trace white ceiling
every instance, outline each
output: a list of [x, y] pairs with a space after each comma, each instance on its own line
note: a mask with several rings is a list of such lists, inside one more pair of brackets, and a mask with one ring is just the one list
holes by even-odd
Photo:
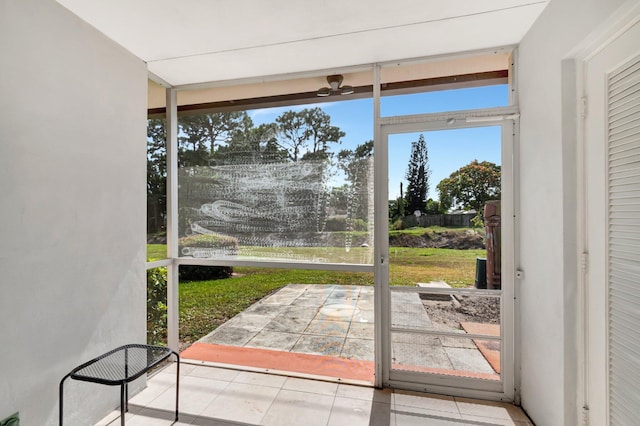
[[243, 0], [56, 0], [81, 18], [148, 63], [148, 70], [173, 86], [342, 68], [366, 64], [460, 52], [518, 44], [549, 0]]

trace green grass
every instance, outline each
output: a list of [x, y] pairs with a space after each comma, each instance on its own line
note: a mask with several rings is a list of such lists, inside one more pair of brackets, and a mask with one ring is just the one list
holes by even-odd
[[147, 262], [154, 261], [164, 259], [167, 257], [167, 248], [165, 244], [147, 244]]
[[486, 257], [486, 250], [463, 250], [428, 248], [389, 247], [390, 273], [390, 285], [414, 285], [418, 282], [444, 281], [453, 287], [464, 287], [473, 285], [475, 278], [476, 257]]

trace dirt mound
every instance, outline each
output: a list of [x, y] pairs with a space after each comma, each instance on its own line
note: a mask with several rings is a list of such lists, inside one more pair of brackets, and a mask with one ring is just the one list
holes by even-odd
[[483, 236], [474, 232], [462, 232], [444, 231], [446, 232], [436, 233], [427, 232], [422, 235], [417, 235], [403, 234], [393, 235], [389, 237], [389, 245], [399, 247], [426, 248], [443, 248], [464, 250], [471, 249], [485, 249]]
[[433, 322], [455, 330], [462, 329], [460, 322], [475, 322], [485, 324], [500, 324], [500, 299], [497, 297], [475, 296], [465, 296], [456, 296], [456, 301], [436, 301], [424, 300], [423, 304], [429, 316]]

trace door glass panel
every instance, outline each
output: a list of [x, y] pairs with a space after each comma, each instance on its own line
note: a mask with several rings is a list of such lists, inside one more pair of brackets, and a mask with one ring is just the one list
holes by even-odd
[[388, 137], [389, 163], [389, 198], [390, 374], [391, 380], [395, 371], [403, 374], [414, 373], [428, 384], [428, 375], [482, 379], [497, 381], [501, 380], [501, 251], [500, 215], [502, 126], [487, 126], [475, 128], [393, 134]]

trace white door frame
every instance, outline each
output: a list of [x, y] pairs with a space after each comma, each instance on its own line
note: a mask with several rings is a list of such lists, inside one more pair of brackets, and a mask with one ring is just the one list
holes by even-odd
[[[592, 294], [589, 278], [589, 245], [590, 231], [589, 227], [587, 146], [586, 131], [589, 110], [594, 110], [594, 105], [589, 105], [586, 71], [589, 61], [609, 46], [630, 28], [640, 22], [640, 4], [635, 0], [628, 0], [566, 57], [568, 62], [573, 62], [575, 69], [575, 103], [576, 125], [577, 184], [576, 188], [578, 213], [577, 218], [577, 257], [579, 261], [576, 266], [578, 278], [576, 320], [577, 324], [576, 337], [577, 351], [576, 358], [577, 380], [576, 405], [577, 409], [576, 418], [582, 419], [583, 424], [609, 424], [608, 403], [609, 399], [607, 369], [603, 366], [604, 372], [595, 372], [590, 367], [593, 363], [591, 349], [594, 330], [589, 325], [593, 315], [591, 308], [593, 302], [603, 294]], [[600, 388], [605, 389], [605, 399], [594, 395], [594, 390]], [[607, 343], [606, 329], [604, 337]], [[568, 339], [564, 345], [570, 344]]]
[[[516, 232], [515, 222], [516, 212], [517, 153], [516, 140], [519, 115], [516, 107], [495, 108], [395, 117], [379, 118], [379, 133], [374, 150], [376, 194], [376, 254], [375, 268], [377, 304], [376, 313], [381, 313], [376, 322], [381, 339], [377, 339], [377, 356], [376, 385], [487, 399], [510, 401], [515, 401], [515, 307], [514, 300], [516, 276], [515, 262]], [[416, 382], [407, 375], [407, 379], [390, 380], [390, 355], [389, 351], [390, 331], [390, 292], [388, 288], [389, 267], [388, 262], [388, 134], [492, 126], [502, 126], [502, 216], [503, 240], [502, 275], [504, 284], [502, 289], [501, 354], [501, 381], [497, 383], [488, 383], [479, 379], [464, 379], [433, 376], [429, 382]]]

